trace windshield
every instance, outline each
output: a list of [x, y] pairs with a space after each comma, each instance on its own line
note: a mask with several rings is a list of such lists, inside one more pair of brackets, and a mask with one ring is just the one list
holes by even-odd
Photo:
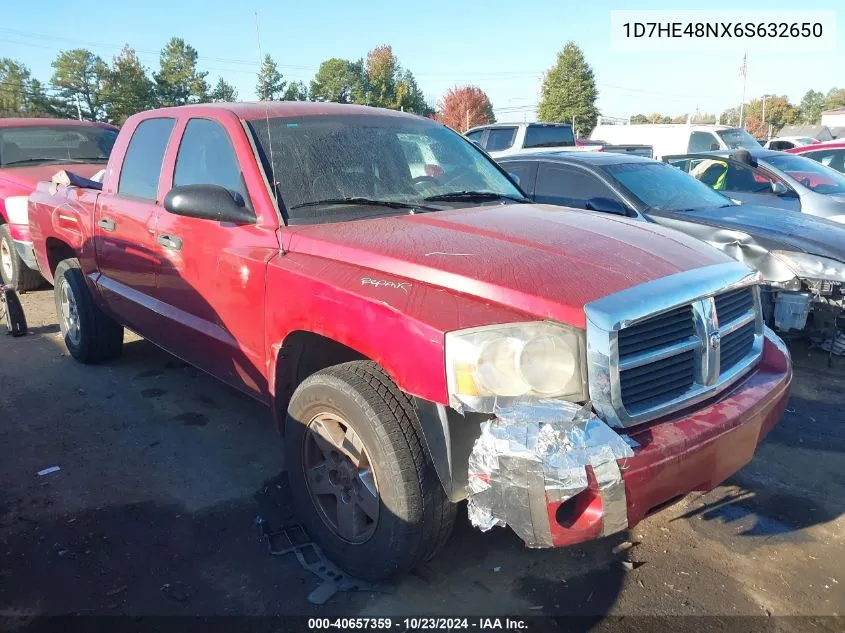
[[542, 125], [532, 124], [527, 127], [523, 145], [524, 149], [546, 147], [568, 147], [575, 146], [575, 139], [571, 127], [567, 125]]
[[765, 158], [765, 162], [785, 173], [813, 191], [823, 194], [840, 194], [845, 193], [845, 176], [834, 170], [804, 156], [792, 154], [771, 155]]
[[732, 128], [730, 129], [720, 130], [716, 132], [730, 149], [736, 149], [743, 148], [751, 150], [760, 148], [760, 143], [751, 136], [748, 132], [741, 128]]
[[732, 204], [730, 200], [677, 168], [661, 163], [649, 162], [647, 163], [627, 163], [604, 166], [604, 171], [624, 187], [645, 206], [650, 210], [678, 211], [727, 206]]
[[[474, 203], [495, 204], [498, 197], [522, 199], [523, 195], [495, 164], [471, 143], [445, 126], [426, 119], [395, 116], [365, 115], [342, 115], [281, 118], [251, 121], [266, 166], [272, 169], [289, 223], [298, 224], [342, 221], [360, 217], [361, 209], [350, 208], [369, 202], [368, 215], [409, 212], [371, 204], [375, 201], [432, 208], [430, 200], [441, 198], [437, 208], [470, 205]], [[337, 202], [354, 198], [345, 207]], [[484, 195], [472, 197], [467, 192]]]
[[117, 134], [117, 130], [97, 126], [53, 125], [36, 126], [6, 127], [0, 128], [0, 167], [23, 166], [47, 162], [68, 160], [74, 162], [106, 162], [112, 150]]

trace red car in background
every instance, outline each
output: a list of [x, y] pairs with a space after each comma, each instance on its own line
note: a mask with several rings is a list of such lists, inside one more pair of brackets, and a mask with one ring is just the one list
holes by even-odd
[[841, 173], [845, 173], [845, 140], [835, 140], [827, 142], [798, 147], [787, 150], [788, 153], [800, 154], [816, 161]]
[[35, 261], [29, 231], [27, 208], [27, 199], [38, 181], [48, 180], [59, 170], [72, 166], [73, 172], [86, 177], [92, 176], [105, 167], [118, 131], [116, 127], [104, 123], [38, 118], [0, 118], [0, 273], [3, 283], [19, 291], [32, 290], [43, 282]]

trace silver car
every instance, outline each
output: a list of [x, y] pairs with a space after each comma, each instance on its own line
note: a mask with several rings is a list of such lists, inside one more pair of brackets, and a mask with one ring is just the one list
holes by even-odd
[[714, 189], [738, 201], [803, 212], [845, 224], [845, 175], [803, 156], [782, 152], [760, 149], [745, 155], [748, 160], [737, 160], [736, 151], [721, 151], [669, 156], [664, 157], [664, 161], [683, 170]]

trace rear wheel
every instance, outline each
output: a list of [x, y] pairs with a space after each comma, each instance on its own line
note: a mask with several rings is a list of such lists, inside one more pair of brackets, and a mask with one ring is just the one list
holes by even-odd
[[351, 575], [368, 580], [380, 580], [414, 568], [433, 555], [448, 537], [455, 519], [455, 506], [447, 500], [419, 435], [411, 401], [375, 363], [358, 360], [323, 370], [307, 378], [296, 390], [289, 405], [285, 438], [287, 464], [294, 501], [307, 531], [334, 563]]
[[8, 226], [4, 224], [0, 228], [0, 275], [4, 284], [18, 292], [22, 292], [37, 289], [44, 281], [39, 273], [29, 268], [18, 255], [14, 242], [11, 237]]
[[54, 294], [57, 314], [61, 331], [70, 354], [78, 361], [88, 364], [99, 363], [119, 356], [122, 351], [123, 328], [98, 308], [94, 302], [78, 261], [74, 259], [65, 259], [57, 266], [54, 277]]

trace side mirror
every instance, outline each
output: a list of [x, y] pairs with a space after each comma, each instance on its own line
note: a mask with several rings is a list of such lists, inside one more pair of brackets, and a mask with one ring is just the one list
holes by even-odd
[[710, 148], [711, 151], [718, 151], [720, 148], [719, 144], [717, 143], [711, 143]]
[[507, 172], [507, 174], [512, 181], [518, 186], [520, 185], [520, 179], [518, 175], [512, 172]]
[[628, 217], [629, 213], [623, 204], [617, 200], [606, 197], [595, 197], [588, 200], [585, 205], [585, 209], [595, 211], [615, 214]]
[[251, 224], [255, 222], [255, 216], [253, 212], [246, 208], [244, 198], [238, 193], [217, 185], [197, 184], [191, 185], [177, 186], [170, 190], [164, 199], [163, 205], [166, 210], [174, 215], [241, 224]]
[[778, 181], [772, 181], [771, 186], [772, 193], [778, 196], [788, 194], [789, 190], [782, 182]]

